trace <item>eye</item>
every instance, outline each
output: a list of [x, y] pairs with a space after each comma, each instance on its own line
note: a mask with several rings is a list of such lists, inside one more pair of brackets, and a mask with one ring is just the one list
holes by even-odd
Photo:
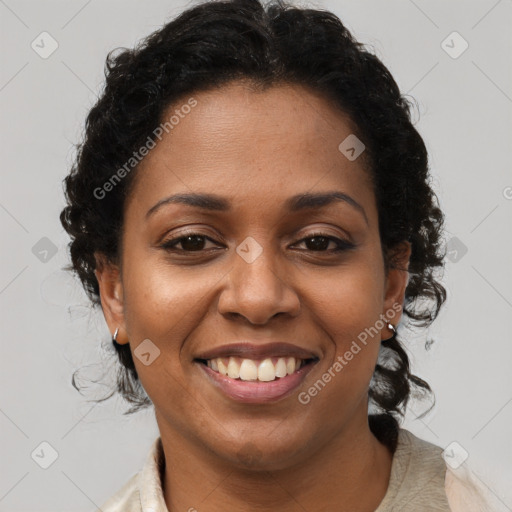
[[[193, 252], [200, 253], [219, 246], [219, 244], [205, 235], [198, 233], [190, 233], [183, 236], [173, 238], [166, 241], [161, 245], [163, 249], [174, 252], [183, 252], [188, 253]], [[354, 244], [336, 237], [330, 236], [324, 233], [314, 233], [296, 243], [295, 245], [305, 244], [307, 248], [306, 250], [314, 252], [335, 253], [354, 248]], [[214, 247], [207, 248], [208, 241], [214, 245]], [[329, 250], [330, 244], [335, 246]]]
[[[184, 236], [178, 237], [166, 241], [160, 246], [163, 248], [170, 251], [183, 252], [201, 252], [205, 250], [205, 246], [208, 241], [215, 243], [216, 242], [205, 235], [197, 233], [189, 233]], [[181, 250], [180, 248], [176, 249], [176, 247], [181, 245]]]
[[[314, 233], [298, 242], [298, 244], [306, 244], [309, 250], [315, 252], [325, 252], [327, 253], [338, 252], [354, 248], [356, 246], [350, 242], [322, 233]], [[334, 248], [327, 250], [330, 244], [334, 244]]]

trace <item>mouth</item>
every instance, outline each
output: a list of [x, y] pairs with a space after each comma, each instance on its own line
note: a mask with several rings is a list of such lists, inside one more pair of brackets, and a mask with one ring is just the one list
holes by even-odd
[[221, 391], [224, 396], [234, 401], [252, 404], [260, 404], [279, 401], [289, 396], [300, 387], [307, 375], [319, 360], [319, 357], [301, 358], [291, 356], [269, 357], [258, 359], [243, 358], [236, 356], [218, 357], [208, 359], [195, 359], [194, 361], [200, 368], [202, 375], [217, 389]]
[[214, 372], [234, 380], [245, 381], [271, 382], [280, 379], [284, 378], [295, 373], [305, 366], [319, 360], [316, 358], [303, 359], [294, 357], [270, 357], [258, 360], [231, 356], [233, 357], [220, 357], [209, 359], [197, 359], [196, 361], [206, 366]]

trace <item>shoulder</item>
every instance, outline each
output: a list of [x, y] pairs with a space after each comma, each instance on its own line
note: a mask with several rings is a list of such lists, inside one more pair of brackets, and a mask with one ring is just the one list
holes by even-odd
[[413, 462], [418, 463], [426, 462], [423, 457], [427, 460], [442, 460], [442, 455], [443, 449], [440, 447], [432, 443], [418, 437], [411, 432], [403, 428], [399, 429], [399, 438], [397, 452], [400, 450], [405, 453], [410, 453], [415, 456]]
[[394, 484], [396, 488], [396, 503], [401, 504], [407, 503], [411, 510], [420, 511], [450, 511], [445, 490], [445, 482], [446, 466], [442, 455], [444, 451], [439, 446], [419, 438], [406, 429], [400, 429], [397, 448], [393, 458], [392, 477], [389, 484]]
[[443, 482], [443, 490], [451, 512], [498, 512], [507, 510], [481, 482], [475, 475], [468, 463], [457, 464], [454, 468], [450, 457], [446, 456], [442, 448], [418, 438], [408, 431], [403, 430], [404, 437], [408, 438], [413, 447], [413, 452], [416, 456], [416, 465], [424, 466], [421, 459], [425, 458], [429, 466], [431, 458], [438, 459], [439, 463], [433, 463], [437, 470], [437, 482]]
[[160, 436], [153, 443], [142, 469], [128, 480], [123, 487], [116, 492], [97, 512], [142, 512], [146, 510], [151, 510], [155, 512], [167, 512], [163, 495], [162, 480], [163, 471], [165, 466], [165, 458]]
[[397, 448], [394, 454], [388, 491], [377, 512], [385, 512], [393, 510], [399, 504], [404, 512], [410, 510], [416, 512], [430, 511], [449, 512], [498, 512], [505, 509], [500, 508], [489, 493], [479, 483], [468, 466], [464, 463], [455, 470], [450, 466], [444, 456], [444, 451], [441, 447], [419, 438], [405, 429], [400, 429]]
[[473, 472], [468, 465], [465, 463], [456, 468], [447, 465], [445, 484], [446, 492], [452, 512], [507, 512], [511, 510], [499, 499], [497, 495], [490, 491]]

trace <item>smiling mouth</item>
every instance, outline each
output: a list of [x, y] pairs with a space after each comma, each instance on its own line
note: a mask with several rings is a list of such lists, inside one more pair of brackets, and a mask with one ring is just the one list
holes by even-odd
[[318, 358], [301, 359], [294, 357], [270, 357], [260, 360], [235, 357], [219, 357], [210, 359], [197, 359], [198, 362], [203, 364], [218, 374], [240, 381], [250, 381], [269, 382], [278, 380], [295, 373], [304, 367], [318, 361]]

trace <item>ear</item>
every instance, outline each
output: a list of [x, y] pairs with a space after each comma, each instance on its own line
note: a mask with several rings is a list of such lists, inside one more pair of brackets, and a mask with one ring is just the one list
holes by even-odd
[[124, 344], [128, 343], [128, 338], [126, 332], [124, 313], [124, 304], [123, 289], [119, 267], [108, 260], [103, 254], [95, 253], [96, 263], [95, 273], [99, 286], [101, 304], [104, 316], [110, 331], [113, 336], [117, 328], [119, 329], [116, 340], [119, 344]]
[[384, 294], [383, 315], [394, 325], [398, 324], [402, 313], [404, 302], [405, 291], [408, 283], [409, 277], [408, 269], [411, 252], [411, 244], [407, 241], [403, 241], [393, 248], [390, 253], [390, 258], [391, 263], [387, 274]]

